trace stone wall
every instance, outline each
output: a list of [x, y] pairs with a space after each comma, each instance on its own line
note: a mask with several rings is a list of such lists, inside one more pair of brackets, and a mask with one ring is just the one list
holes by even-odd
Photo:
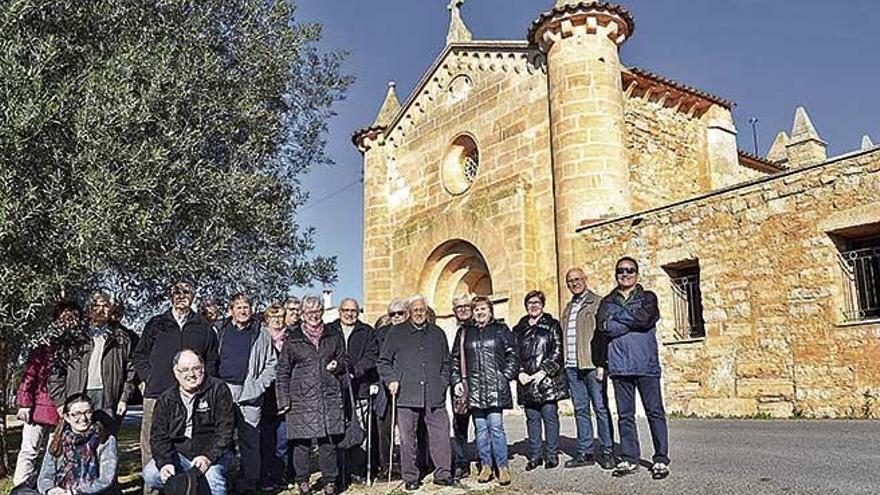
[[[613, 288], [613, 263], [618, 256], [631, 255], [640, 260], [644, 286], [659, 293], [662, 318], [659, 327], [667, 407], [671, 411], [699, 415], [746, 416], [764, 414], [775, 416], [843, 417], [880, 416], [880, 322], [844, 323], [842, 315], [843, 299], [834, 234], [848, 228], [880, 222], [880, 152], [876, 148], [709, 194], [695, 199], [582, 228], [578, 251], [588, 274], [603, 294]], [[699, 260], [706, 339], [689, 342], [674, 342], [671, 283], [663, 267], [684, 260]]]

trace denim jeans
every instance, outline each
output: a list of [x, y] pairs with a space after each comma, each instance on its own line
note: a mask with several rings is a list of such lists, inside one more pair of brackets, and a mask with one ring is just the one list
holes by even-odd
[[504, 428], [502, 409], [478, 409], [472, 411], [476, 429], [476, 441], [480, 459], [482, 466], [492, 466], [493, 460], [498, 468], [507, 467], [508, 463], [508, 454], [506, 434]]
[[635, 393], [637, 389], [642, 400], [651, 433], [654, 450], [653, 462], [669, 463], [668, 450], [668, 434], [665, 411], [663, 404], [660, 381], [660, 377], [632, 376], [618, 376], [613, 378], [617, 408], [619, 417], [619, 426], [622, 458], [633, 463], [638, 463], [640, 456], [640, 449], [637, 429], [635, 421]]
[[592, 456], [594, 452], [593, 439], [593, 431], [590, 408], [591, 404], [596, 416], [596, 423], [600, 446], [603, 451], [612, 451], [613, 447], [612, 438], [613, 434], [610, 413], [607, 406], [607, 381], [596, 381], [596, 369], [579, 369], [566, 366], [565, 371], [575, 412], [577, 435], [577, 453], [582, 456]]
[[[229, 466], [233, 461], [234, 457], [231, 451], [227, 451], [219, 460], [219, 461], [211, 466], [204, 475], [210, 488], [211, 495], [225, 495], [227, 492], [226, 474]], [[159, 469], [156, 465], [155, 460], [151, 460], [143, 470], [144, 485], [160, 491], [164, 489], [164, 483], [161, 479]], [[192, 461], [182, 455], [177, 454], [177, 459], [175, 463], [175, 472], [179, 473], [187, 471], [192, 467]]]
[[542, 458], [542, 422], [543, 429], [546, 434], [546, 456], [548, 460], [554, 460], [558, 458], [558, 450], [560, 430], [560, 425], [557, 402], [547, 402], [542, 404], [526, 404], [524, 407], [528, 437], [529, 455], [529, 460], [536, 461]]

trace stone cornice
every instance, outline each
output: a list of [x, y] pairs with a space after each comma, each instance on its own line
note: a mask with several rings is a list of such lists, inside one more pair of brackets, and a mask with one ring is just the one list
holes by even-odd
[[529, 42], [544, 49], [548, 47], [544, 35], [550, 31], [562, 36], [572, 31], [574, 25], [586, 26], [587, 32], [594, 31], [597, 23], [606, 26], [614, 25], [614, 29], [608, 29], [609, 36], [613, 36], [612, 40], [619, 45], [631, 36], [635, 28], [635, 24], [632, 16], [627, 9], [612, 3], [592, 1], [572, 1], [561, 5], [557, 4], [553, 9], [543, 13], [531, 24], [527, 36]]
[[635, 67], [631, 67], [622, 71], [622, 85], [628, 96], [639, 96], [649, 99], [662, 100], [664, 105], [686, 113], [692, 113], [698, 116], [714, 103], [730, 110], [734, 106], [734, 102], [672, 80], [649, 71]]

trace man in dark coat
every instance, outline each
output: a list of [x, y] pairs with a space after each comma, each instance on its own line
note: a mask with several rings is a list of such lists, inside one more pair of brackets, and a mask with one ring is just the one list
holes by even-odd
[[225, 383], [213, 377], [206, 377], [204, 363], [198, 354], [189, 350], [177, 352], [173, 358], [174, 374], [179, 385], [162, 393], [156, 402], [153, 412], [152, 429], [150, 442], [153, 458], [143, 470], [144, 484], [161, 491], [170, 477], [194, 468], [204, 475], [212, 495], [226, 495], [226, 473], [233, 458], [230, 448], [232, 443], [234, 427], [234, 405], [231, 393]]
[[447, 486], [456, 484], [451, 475], [451, 457], [449, 437], [449, 418], [445, 407], [450, 375], [448, 342], [445, 333], [437, 326], [428, 322], [428, 306], [424, 296], [414, 296], [409, 303], [410, 320], [393, 326], [385, 339], [378, 363], [379, 374], [388, 387], [390, 393], [397, 398], [401, 447], [401, 467], [406, 490], [416, 490], [420, 487], [419, 474], [416, 459], [418, 422], [423, 419], [427, 426], [429, 450], [435, 466], [434, 484]]
[[[453, 426], [452, 453], [453, 475], [457, 480], [469, 476], [470, 470], [470, 460], [467, 453], [468, 431], [472, 416], [469, 412], [464, 414], [453, 413]], [[465, 325], [471, 324], [473, 319], [473, 308], [470, 294], [465, 293], [452, 298], [453, 310], [456, 320], [457, 329], [454, 341], [460, 342], [459, 335]]]
[[321, 297], [309, 296], [303, 299], [303, 323], [288, 331], [277, 365], [276, 393], [279, 411], [286, 414], [287, 435], [293, 445], [294, 466], [300, 493], [309, 493], [310, 458], [312, 442], [317, 442], [319, 449], [319, 463], [324, 483], [324, 495], [335, 495], [338, 475], [336, 447], [345, 431], [343, 384], [348, 364], [344, 338], [340, 331], [322, 322], [323, 306]]
[[[354, 405], [351, 399], [347, 400], [346, 412], [348, 421], [357, 421], [365, 428], [370, 427], [368, 419], [369, 396], [378, 394], [378, 374], [376, 368], [379, 352], [379, 346], [376, 333], [369, 325], [359, 320], [360, 309], [357, 301], [352, 298], [344, 298], [339, 305], [339, 318], [329, 325], [343, 334], [349, 359], [348, 378], [350, 382]], [[341, 461], [346, 465], [352, 464], [353, 469], [346, 469], [349, 479], [358, 482], [364, 481], [361, 472], [365, 473], [366, 465], [366, 453], [360, 445], [351, 449], [343, 455]]]
[[622, 460], [614, 469], [613, 476], [624, 476], [637, 470], [640, 457], [639, 441], [635, 420], [635, 392], [639, 393], [647, 416], [654, 448], [652, 475], [657, 480], [669, 475], [668, 434], [665, 412], [661, 393], [660, 368], [655, 326], [660, 317], [656, 295], [638, 284], [639, 270], [636, 260], [629, 257], [623, 257], [616, 263], [615, 272], [617, 288], [602, 299], [597, 316], [598, 329], [610, 340], [607, 351], [607, 371], [614, 384], [619, 421]]
[[[170, 292], [171, 306], [169, 310], [151, 318], [145, 325], [139, 342], [132, 356], [132, 361], [140, 379], [145, 382], [142, 423], [140, 440], [142, 463], [145, 467], [151, 458], [150, 445], [150, 433], [152, 422], [152, 411], [158, 397], [167, 390], [177, 386], [173, 370], [172, 358], [181, 350], [188, 349], [197, 352], [204, 362], [206, 376], [216, 376], [218, 361], [218, 344], [216, 334], [210, 325], [204, 321], [202, 317], [191, 308], [195, 292], [191, 284], [182, 281], [173, 285]], [[144, 490], [145, 495], [154, 493], [145, 483]]]
[[131, 356], [134, 347], [134, 343], [127, 332], [120, 326], [112, 326], [110, 318], [112, 303], [109, 295], [103, 292], [97, 292], [92, 295], [87, 309], [88, 319], [86, 333], [66, 355], [70, 358], [55, 366], [50, 380], [49, 389], [52, 399], [56, 406], [62, 407], [69, 396], [85, 392], [92, 400], [96, 418], [102, 421], [111, 431], [115, 432], [125, 413], [129, 399], [133, 394], [137, 380]]

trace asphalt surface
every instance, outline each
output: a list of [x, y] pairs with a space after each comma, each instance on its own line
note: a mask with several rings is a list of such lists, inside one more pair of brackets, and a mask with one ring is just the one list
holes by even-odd
[[[575, 492], [599, 495], [622, 494], [806, 494], [827, 495], [880, 494], [880, 421], [744, 420], [686, 420], [669, 420], [671, 474], [666, 480], [652, 480], [648, 469], [643, 468], [635, 474], [619, 479], [597, 466], [572, 469], [557, 468], [552, 470], [538, 469], [524, 473], [525, 456], [516, 454], [511, 462], [516, 474], [517, 491], [544, 491]], [[510, 416], [506, 422], [512, 453], [525, 454], [524, 419]], [[574, 418], [564, 417], [562, 427], [564, 452], [573, 453]], [[652, 450], [648, 426], [642, 419], [639, 424], [642, 458], [648, 463]]]
[[[880, 421], [818, 420], [719, 420], [669, 419], [671, 474], [666, 480], [652, 480], [648, 468], [653, 450], [646, 421], [639, 419], [643, 466], [636, 474], [617, 479], [597, 466], [569, 469], [561, 466], [551, 470], [540, 468], [527, 473], [522, 470], [526, 462], [525, 419], [520, 415], [506, 415], [505, 420], [514, 481], [508, 489], [500, 489], [494, 485], [478, 485], [470, 480], [464, 484], [473, 489], [495, 488], [494, 493], [577, 493], [593, 495], [664, 494], [701, 495], [724, 494], [770, 495], [774, 494], [833, 495], [880, 495]], [[562, 417], [561, 464], [575, 452], [573, 417]], [[439, 495], [463, 493], [463, 490], [435, 489], [426, 483], [426, 488], [419, 491]], [[130, 412], [125, 422], [140, 424], [140, 412], [138, 408]], [[381, 493], [389, 491], [389, 485], [379, 485], [366, 492]], [[471, 430], [471, 456], [476, 456]]]

